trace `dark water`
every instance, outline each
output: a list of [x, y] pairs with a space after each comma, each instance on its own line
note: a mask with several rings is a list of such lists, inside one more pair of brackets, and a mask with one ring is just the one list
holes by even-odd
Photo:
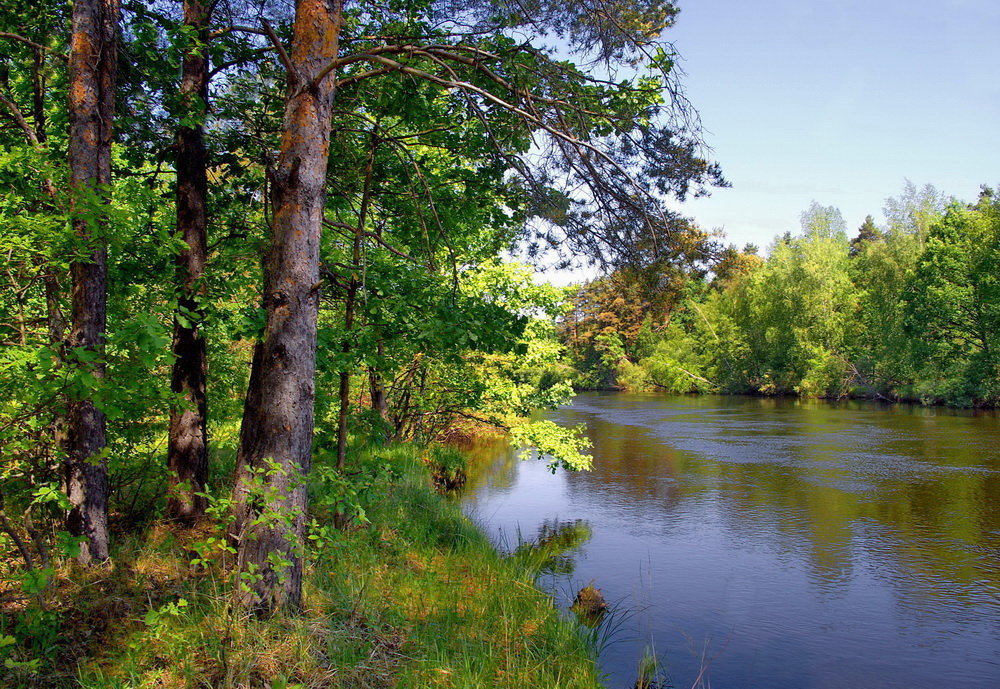
[[502, 545], [513, 546], [564, 521], [585, 520], [581, 532], [592, 534], [563, 561], [562, 571], [541, 580], [567, 606], [578, 588], [593, 582], [619, 610], [611, 619], [601, 660], [609, 688], [631, 688], [644, 647], [651, 648], [664, 662], [672, 687], [701, 685], [722, 689], [1000, 688], [1000, 419], [994, 414], [957, 413], [919, 408], [724, 397], [671, 397], [631, 394], [584, 394], [570, 406], [548, 415], [561, 424], [584, 424], [594, 444], [594, 472], [548, 474], [542, 461], [518, 462], [510, 452], [494, 449], [491, 465], [467, 492], [466, 507]]

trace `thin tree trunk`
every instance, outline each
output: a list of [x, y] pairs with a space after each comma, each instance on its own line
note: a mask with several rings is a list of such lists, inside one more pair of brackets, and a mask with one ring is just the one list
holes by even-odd
[[319, 297], [319, 255], [334, 85], [333, 72], [317, 81], [316, 77], [337, 57], [340, 20], [340, 0], [297, 0], [291, 58], [284, 58], [289, 72], [281, 148], [274, 175], [272, 241], [266, 264], [264, 294], [266, 326], [252, 388], [247, 395], [238, 463], [237, 510], [238, 563], [241, 576], [237, 602], [261, 615], [283, 607], [296, 608], [300, 605], [307, 501], [304, 480], [310, 468], [314, 417], [316, 334]]
[[[363, 194], [357, 223], [352, 242], [352, 275], [348, 286], [345, 304], [345, 335], [342, 343], [343, 365], [347, 366], [351, 349], [350, 335], [354, 324], [357, 294], [361, 284], [357, 274], [358, 267], [361, 261], [361, 248], [366, 218], [370, 204], [372, 179], [375, 153], [379, 143], [377, 135], [373, 130], [371, 137], [371, 143], [366, 167]], [[337, 468], [341, 470], [345, 467], [347, 444], [347, 424], [350, 406], [350, 370], [342, 370], [339, 377], [339, 399]]]
[[[390, 422], [388, 416], [388, 408], [387, 397], [384, 382], [377, 366], [373, 366], [369, 368], [369, 385], [372, 408], [378, 413], [379, 417], [385, 425], [384, 434], [387, 434], [388, 425]], [[379, 340], [376, 345], [376, 360], [381, 362], [384, 355], [384, 344]]]
[[[44, 54], [42, 50], [35, 49], [32, 73], [32, 123], [30, 127], [14, 101], [5, 102], [10, 114], [20, 124], [28, 142], [34, 148], [40, 151], [47, 141], [45, 109], [45, 95]], [[52, 271], [55, 267], [49, 264], [43, 277], [46, 306], [46, 318], [49, 341], [61, 363], [63, 356], [66, 321], [60, 303], [62, 292], [58, 276]], [[51, 428], [54, 447], [62, 451], [66, 449], [66, 429], [67, 425], [65, 399], [54, 407]], [[59, 207], [57, 186], [51, 178], [45, 177], [43, 181], [43, 188], [51, 203], [43, 207], [46, 212], [56, 213]]]
[[[47, 326], [49, 339], [61, 363], [63, 359], [63, 349], [65, 333], [65, 320], [60, 304], [61, 289], [56, 275], [49, 273], [44, 278], [47, 320]], [[67, 448], [67, 420], [65, 407], [61, 404], [56, 407], [51, 424], [51, 429], [54, 447], [61, 450]]]
[[[339, 375], [339, 402], [338, 423], [337, 466], [338, 470], [342, 470], [346, 464], [347, 441], [347, 427], [350, 405], [350, 370], [342, 370]], [[358, 282], [353, 275], [348, 287], [345, 305], [345, 335], [342, 343], [343, 365], [347, 366], [348, 357], [351, 351], [350, 334], [353, 327], [356, 295], [358, 288]]]
[[[96, 354], [76, 363], [98, 380], [104, 377], [103, 348], [106, 320], [106, 211], [104, 207], [110, 194], [112, 125], [116, 76], [118, 0], [76, 0], [73, 7], [71, 48], [69, 62], [69, 146], [70, 180], [72, 190], [71, 215], [75, 234], [87, 248], [87, 258], [71, 263], [72, 289], [71, 329], [68, 344], [71, 349]], [[80, 562], [105, 561], [109, 554], [107, 523], [108, 479], [104, 453], [106, 446], [106, 418], [89, 397], [71, 400], [68, 409], [67, 450], [65, 464], [65, 486], [72, 506], [66, 523], [71, 534], [88, 537], [81, 550]]]
[[32, 102], [33, 126], [36, 132], [40, 143], [45, 143], [47, 138], [46, 127], [45, 100], [44, 52], [35, 48], [32, 75], [32, 91], [33, 95]]
[[176, 200], [177, 230], [186, 245], [177, 258], [177, 277], [180, 293], [174, 323], [172, 349], [174, 357], [170, 388], [182, 398], [182, 404], [171, 411], [167, 459], [170, 484], [167, 507], [167, 517], [189, 522], [197, 520], [204, 512], [208, 501], [202, 496], [208, 479], [206, 378], [207, 374], [206, 342], [200, 329], [203, 312], [199, 299], [204, 293], [202, 282], [207, 258], [207, 158], [202, 120], [207, 105], [209, 73], [208, 44], [211, 8], [198, 0], [184, 0], [184, 25], [192, 29], [196, 39], [189, 44], [184, 55], [180, 88], [183, 117], [197, 118], [197, 125], [179, 125], [176, 138], [177, 193]]

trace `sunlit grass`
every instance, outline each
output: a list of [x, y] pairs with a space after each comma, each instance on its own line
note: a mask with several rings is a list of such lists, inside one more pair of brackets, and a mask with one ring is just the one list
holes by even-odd
[[417, 447], [398, 446], [384, 450], [369, 450], [369, 459], [390, 462], [395, 471], [391, 484], [379, 486], [367, 513], [371, 523], [339, 531], [313, 560], [306, 575], [303, 614], [259, 620], [238, 613], [230, 606], [227, 579], [232, 563], [220, 559], [205, 569], [190, 566], [192, 542], [205, 535], [157, 524], [144, 537], [122, 545], [108, 582], [78, 593], [85, 598], [114, 592], [123, 603], [104, 627], [101, 645], [89, 646], [72, 679], [67, 675], [59, 684], [89, 687], [345, 687], [362, 689], [388, 687], [599, 687], [593, 646], [533, 583], [536, 572], [524, 557], [501, 557], [461, 512], [459, 506], [435, 493]]

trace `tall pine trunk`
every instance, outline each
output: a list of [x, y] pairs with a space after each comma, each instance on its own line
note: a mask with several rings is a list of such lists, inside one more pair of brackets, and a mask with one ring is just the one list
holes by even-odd
[[334, 85], [332, 72], [317, 81], [317, 77], [337, 56], [341, 6], [339, 0], [298, 0], [293, 31], [281, 148], [273, 178], [272, 242], [266, 262], [263, 300], [267, 321], [246, 401], [238, 462], [236, 524], [240, 578], [239, 603], [263, 615], [282, 607], [296, 608], [300, 605], [307, 501], [304, 480], [310, 468], [314, 417], [316, 335], [319, 298], [319, 255]]
[[200, 328], [203, 312], [199, 299], [204, 293], [202, 285], [207, 253], [207, 158], [202, 120], [207, 106], [209, 74], [207, 42], [209, 38], [210, 7], [199, 0], [184, 0], [184, 25], [191, 28], [194, 37], [184, 54], [180, 87], [181, 117], [197, 119], [197, 125], [180, 124], [176, 137], [176, 161], [177, 181], [176, 200], [177, 230], [186, 245], [177, 257], [178, 307], [174, 322], [172, 349], [174, 357], [170, 389], [181, 396], [182, 404], [171, 411], [168, 444], [168, 466], [170, 481], [167, 516], [177, 520], [194, 521], [202, 515], [207, 504], [203, 496], [208, 476], [206, 421], [207, 414], [206, 391], [207, 363], [206, 343]]
[[[87, 255], [71, 264], [72, 290], [71, 331], [67, 342], [76, 364], [98, 380], [104, 377], [103, 348], [106, 322], [107, 280], [106, 204], [110, 193], [112, 128], [116, 76], [118, 9], [118, 0], [75, 0], [73, 8], [69, 71], [69, 146], [70, 180], [72, 190], [71, 213], [73, 228]], [[70, 533], [88, 538], [81, 549], [80, 560], [85, 563], [107, 560], [109, 553], [107, 522], [108, 478], [104, 453], [106, 446], [106, 424], [104, 415], [88, 395], [69, 400], [65, 467], [65, 488], [72, 506], [66, 522]]]

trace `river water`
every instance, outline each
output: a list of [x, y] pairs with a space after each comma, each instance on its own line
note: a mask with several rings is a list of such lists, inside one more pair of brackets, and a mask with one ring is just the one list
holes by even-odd
[[697, 397], [594, 393], [578, 395], [572, 404], [547, 416], [563, 425], [583, 424], [593, 443], [593, 472], [548, 474], [543, 461], [520, 462], [505, 448], [486, 449], [488, 468], [472, 481], [464, 499], [467, 511], [506, 549], [561, 528], [577, 536], [562, 539], [571, 548], [540, 581], [565, 608], [582, 585], [598, 586], [614, 610], [602, 627], [601, 665], [610, 689], [631, 688], [643, 649], [651, 649], [663, 663], [670, 686], [727, 689], [1000, 688], [1000, 417], [902, 406], [707, 396]]

